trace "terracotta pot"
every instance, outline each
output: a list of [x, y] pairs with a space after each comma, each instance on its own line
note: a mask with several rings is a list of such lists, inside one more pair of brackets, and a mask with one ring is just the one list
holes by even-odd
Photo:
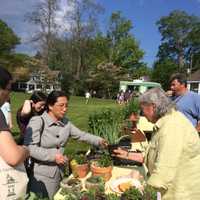
[[72, 174], [73, 172], [74, 177], [83, 178], [87, 175], [89, 171], [89, 166], [87, 162], [86, 164], [78, 165], [76, 165], [72, 170]]
[[112, 176], [112, 168], [113, 168], [112, 166], [104, 167], [99, 167], [95, 165], [95, 162], [91, 164], [90, 168], [93, 176], [99, 176], [103, 177], [103, 178], [105, 182], [109, 180]]

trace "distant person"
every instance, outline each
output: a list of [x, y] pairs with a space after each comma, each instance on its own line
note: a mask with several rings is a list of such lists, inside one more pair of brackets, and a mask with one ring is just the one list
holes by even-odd
[[199, 133], [200, 131], [200, 121], [199, 123], [200, 117], [200, 95], [197, 94], [197, 93], [190, 91], [188, 91], [187, 86], [187, 81], [186, 77], [182, 74], [177, 73], [177, 74], [172, 75], [170, 81], [170, 87], [172, 91], [172, 95], [174, 96], [174, 102], [176, 103], [177, 107], [177, 109], [183, 113], [190, 121], [197, 130]]
[[131, 90], [127, 89], [124, 94], [124, 102], [127, 103], [130, 101], [131, 97], [131, 92], [132, 94]]
[[118, 104], [122, 105], [124, 102], [124, 92], [122, 89], [117, 95], [117, 100]]
[[[2, 158], [8, 165], [15, 166], [23, 162], [29, 154], [27, 147], [23, 146], [18, 146], [15, 141], [6, 122], [4, 115], [0, 108], [0, 155]], [[12, 77], [10, 73], [5, 69], [2, 67], [0, 67], [0, 106], [1, 106], [9, 99], [9, 95], [11, 91]]]
[[84, 103], [88, 104], [89, 100], [89, 99], [91, 96], [90, 92], [88, 90], [85, 94], [85, 96], [86, 102]]
[[96, 90], [93, 90], [92, 95], [92, 97], [96, 97]]
[[20, 129], [21, 134], [20, 135], [20, 139], [19, 143], [22, 144], [23, 144], [25, 130], [30, 120], [33, 116], [40, 115], [44, 112], [46, 100], [47, 96], [42, 92], [38, 91], [39, 92], [34, 92], [31, 96], [29, 100], [25, 100], [24, 104], [23, 105], [17, 112], [17, 123]]
[[[64, 92], [60, 91], [53, 91], [48, 95], [46, 104], [48, 109], [40, 116], [32, 117], [27, 127], [24, 142], [28, 147], [30, 151], [30, 155], [35, 159], [33, 176], [28, 180], [30, 180], [29, 185], [30, 184], [29, 192], [33, 192], [45, 198], [53, 199], [52, 198], [59, 188], [59, 184], [62, 178], [64, 173], [64, 169], [68, 163], [68, 158], [64, 155], [64, 151], [66, 144], [70, 137], [89, 143], [96, 146], [107, 146], [107, 142], [103, 138], [84, 132], [80, 130], [69, 121], [65, 116], [68, 109], [68, 101], [67, 97]], [[43, 131], [41, 134], [40, 132], [43, 126]]]
[[10, 103], [10, 99], [4, 103], [1, 107], [1, 109], [5, 117], [6, 120], [6, 124], [7, 123], [9, 128], [12, 129], [13, 125], [12, 120], [11, 107]]

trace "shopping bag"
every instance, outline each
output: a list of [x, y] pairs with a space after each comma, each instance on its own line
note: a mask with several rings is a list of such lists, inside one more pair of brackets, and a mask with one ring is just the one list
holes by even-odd
[[26, 192], [28, 181], [28, 179], [25, 168], [23, 163], [15, 167], [13, 167], [9, 165], [0, 157], [0, 200], [12, 200], [25, 199]]

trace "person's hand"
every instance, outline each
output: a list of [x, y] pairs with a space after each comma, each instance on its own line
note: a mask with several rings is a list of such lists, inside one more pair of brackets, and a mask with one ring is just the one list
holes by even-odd
[[22, 108], [21, 113], [22, 116], [29, 114], [31, 112], [32, 106], [30, 105], [34, 102], [31, 100], [25, 100], [25, 101]]
[[140, 129], [135, 128], [131, 130], [131, 134], [140, 133], [142, 133]]
[[199, 132], [200, 134], [200, 122], [198, 120], [198, 123], [196, 127], [197, 132]]
[[59, 153], [58, 152], [55, 156], [55, 162], [59, 165], [65, 165], [67, 163], [68, 159], [67, 157]]
[[125, 159], [129, 158], [128, 157], [128, 151], [121, 148], [119, 148], [112, 151], [114, 152], [113, 156]]
[[144, 178], [140, 173], [138, 170], [135, 170], [133, 169], [130, 174], [130, 177], [134, 179], [141, 180], [145, 179]]
[[103, 138], [100, 142], [100, 144], [102, 148], [106, 148], [108, 146], [108, 142], [104, 139]]

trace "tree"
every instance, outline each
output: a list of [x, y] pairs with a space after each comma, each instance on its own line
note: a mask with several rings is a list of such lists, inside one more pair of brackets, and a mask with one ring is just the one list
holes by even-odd
[[174, 61], [169, 59], [164, 59], [166, 60], [158, 61], [154, 64], [154, 68], [152, 73], [152, 77], [151, 77], [153, 81], [161, 83], [163, 89], [167, 90], [168, 88], [169, 90], [169, 84], [170, 76], [174, 73], [178, 71], [178, 66]]
[[56, 22], [56, 14], [59, 9], [58, 2], [58, 0], [43, 0], [37, 4], [35, 9], [33, 12], [29, 13], [26, 14], [26, 17], [29, 22], [32, 23], [37, 26], [38, 30], [35, 33], [32, 39], [33, 42], [37, 42], [39, 45], [44, 60], [47, 65], [48, 65], [50, 52], [53, 47], [54, 38], [57, 33], [58, 24]]
[[160, 32], [162, 36], [162, 42], [159, 48], [159, 50], [158, 55], [159, 59], [163, 59], [167, 58], [175, 60], [178, 64], [180, 70], [185, 66], [186, 66], [187, 61], [190, 39], [190, 35], [197, 23], [200, 21], [198, 17], [191, 15], [191, 16], [187, 14], [187, 13], [183, 11], [176, 10], [172, 12], [167, 16], [161, 17], [161, 19], [156, 23]]
[[114, 63], [112, 64], [122, 67], [127, 73], [127, 69], [135, 68], [136, 69], [139, 62], [143, 57], [144, 53], [143, 51], [139, 49], [139, 46], [137, 42], [131, 33], [132, 25], [131, 21], [126, 19], [127, 18], [122, 17], [121, 12], [117, 11], [119, 12], [116, 12], [112, 13], [110, 20], [109, 30], [108, 31], [107, 36], [110, 41], [110, 52], [109, 61]]
[[70, 27], [71, 41], [73, 56], [73, 65], [75, 77], [76, 80], [79, 80], [81, 75], [83, 72], [87, 67], [88, 50], [89, 44], [90, 39], [95, 36], [96, 33], [98, 29], [97, 17], [103, 10], [103, 9], [100, 4], [97, 3], [93, 0], [81, 0], [83, 1], [75, 0], [69, 0], [68, 3], [72, 8], [70, 12], [69, 10], [66, 14], [68, 22], [70, 22]]
[[19, 38], [7, 24], [0, 19], [0, 56], [7, 55], [12, 53], [16, 45], [20, 44], [20, 40]]

